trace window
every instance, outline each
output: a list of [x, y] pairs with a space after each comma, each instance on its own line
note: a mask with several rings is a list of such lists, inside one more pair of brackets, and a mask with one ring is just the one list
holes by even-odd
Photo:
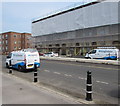
[[96, 50], [93, 50], [88, 53], [90, 54], [95, 54], [96, 52]]
[[15, 44], [17, 44], [16, 40], [14, 43]]
[[6, 39], [6, 44], [8, 44], [8, 41]]
[[21, 41], [18, 41], [19, 44], [21, 44]]
[[58, 47], [61, 45], [57, 44], [55, 45]]
[[6, 47], [6, 50], [8, 50], [8, 47]]
[[18, 47], [14, 47], [14, 50], [18, 49], [16, 48]]
[[89, 46], [89, 42], [84, 43], [87, 45], [85, 46]]
[[14, 37], [17, 37], [17, 35], [14, 35]]
[[21, 47], [18, 48], [21, 49]]
[[6, 39], [8, 37], [7, 33], [6, 35]]
[[92, 42], [92, 45], [97, 45], [97, 42]]
[[79, 46], [79, 43], [76, 43], [76, 46]]
[[52, 47], [52, 45], [49, 45], [49, 47]]
[[113, 41], [112, 43], [113, 45], [117, 45], [120, 44], [120, 41]]
[[63, 47], [66, 47], [66, 44], [62, 44]]
[[18, 36], [21, 38], [21, 35]]
[[12, 54], [13, 53], [9, 53], [7, 57], [7, 58], [11, 58]]

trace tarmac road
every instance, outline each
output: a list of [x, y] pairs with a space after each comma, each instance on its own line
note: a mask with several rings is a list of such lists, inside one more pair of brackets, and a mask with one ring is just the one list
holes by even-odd
[[[60, 61], [42, 60], [41, 62], [41, 66], [38, 72], [40, 84], [41, 84], [50, 88], [59, 90], [63, 92], [78, 98], [85, 99], [85, 93], [86, 84], [85, 86], [86, 80], [86, 72], [89, 71], [87, 70], [92, 71], [93, 81], [93, 99], [96, 103], [101, 104], [105, 103], [110, 104], [118, 104], [118, 66], [108, 65], [97, 64], [85, 63], [67, 62]], [[33, 72], [19, 72], [15, 70], [14, 69], [14, 73], [15, 75], [25, 79], [32, 82], [33, 80]], [[3, 72], [7, 72], [7, 69], [3, 68]]]
[[[118, 102], [118, 66], [106, 65], [97, 64], [83, 63], [68, 62], [48, 61], [42, 60], [41, 68], [39, 72], [39, 79], [41, 82], [45, 82], [49, 84], [51, 84], [60, 88], [66, 89], [69, 91], [70, 91], [74, 92], [73, 96], [77, 96], [84, 99], [85, 97], [85, 92], [86, 84], [85, 86], [86, 80], [86, 72], [89, 71], [87, 70], [92, 71], [93, 83], [93, 98], [102, 103], [108, 103], [117, 104]], [[81, 95], [77, 95], [78, 92]]]

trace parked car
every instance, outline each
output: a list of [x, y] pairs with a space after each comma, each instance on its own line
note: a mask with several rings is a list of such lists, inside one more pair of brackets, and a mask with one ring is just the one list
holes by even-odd
[[58, 53], [50, 52], [46, 53], [42, 56], [44, 56], [47, 57], [45, 56], [50, 57], [58, 57]]
[[39, 53], [39, 56], [43, 56], [45, 54], [43, 53]]

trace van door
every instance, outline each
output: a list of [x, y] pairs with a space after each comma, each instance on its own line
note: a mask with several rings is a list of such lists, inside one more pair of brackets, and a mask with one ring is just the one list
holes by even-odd
[[6, 63], [7, 67], [10, 66], [11, 59], [12, 55], [12, 53], [8, 54], [8, 55], [6, 59]]
[[96, 58], [97, 56], [96, 51], [97, 53], [97, 50], [93, 50], [88, 53], [90, 58]]
[[39, 54], [36, 52], [31, 53], [33, 52], [29, 53], [27, 53], [26, 56], [26, 68], [34, 68], [34, 63], [39, 63]]
[[16, 60], [17, 60], [16, 54], [13, 53], [11, 56], [11, 64], [14, 65], [16, 64]]

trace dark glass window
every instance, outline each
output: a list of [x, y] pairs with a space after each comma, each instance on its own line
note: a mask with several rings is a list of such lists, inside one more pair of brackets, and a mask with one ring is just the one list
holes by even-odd
[[90, 54], [95, 54], [96, 52], [96, 50], [93, 50], [88, 53]]

